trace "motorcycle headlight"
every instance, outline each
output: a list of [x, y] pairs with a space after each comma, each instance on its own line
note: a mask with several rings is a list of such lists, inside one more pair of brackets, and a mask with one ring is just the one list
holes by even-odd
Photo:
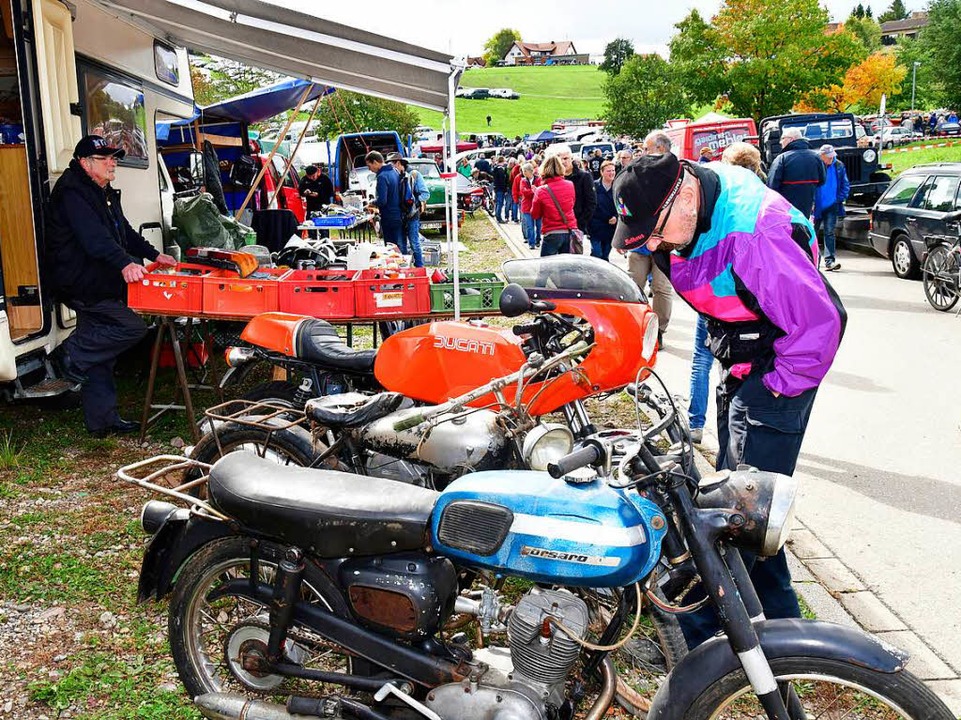
[[734, 545], [757, 553], [762, 556], [776, 555], [786, 540], [794, 520], [798, 483], [793, 477], [749, 468], [702, 480], [696, 504], [703, 509], [717, 509], [725, 512], [728, 520], [727, 538]]
[[652, 359], [657, 347], [657, 343], [659, 326], [658, 318], [655, 314], [651, 313], [646, 327], [644, 333], [642, 344], [642, 356], [644, 360], [649, 361]]
[[863, 154], [863, 158], [865, 162], [871, 163], [875, 161], [877, 154], [873, 149], [867, 149]]
[[556, 424], [541, 424], [527, 433], [523, 446], [523, 458], [528, 467], [533, 470], [546, 471], [549, 463], [555, 462], [564, 456], [570, 453], [573, 447], [573, 436], [570, 430], [565, 426]]

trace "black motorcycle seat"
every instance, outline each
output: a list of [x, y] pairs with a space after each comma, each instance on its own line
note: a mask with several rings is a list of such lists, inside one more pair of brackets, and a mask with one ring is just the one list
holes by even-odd
[[420, 549], [424, 547], [429, 519], [439, 493], [423, 488], [394, 481], [337, 471], [283, 466], [250, 452], [239, 451], [226, 454], [211, 470], [208, 487], [211, 504], [249, 529], [274, 537], [321, 557], [340, 557], [373, 555]]
[[332, 324], [320, 319], [309, 319], [299, 323], [296, 334], [296, 356], [304, 361], [330, 369], [355, 374], [372, 375], [377, 350], [356, 350], [343, 343]]
[[399, 393], [385, 392], [367, 397], [365, 402], [358, 404], [337, 404], [340, 398], [360, 397], [356, 394], [341, 396], [334, 395], [308, 400], [304, 409], [307, 417], [328, 428], [348, 428], [366, 425], [399, 409], [407, 398]]

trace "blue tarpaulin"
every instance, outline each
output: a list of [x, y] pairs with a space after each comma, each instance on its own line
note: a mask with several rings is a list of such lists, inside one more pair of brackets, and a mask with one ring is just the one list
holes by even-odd
[[[174, 121], [157, 123], [157, 139], [162, 144], [175, 144], [192, 142], [188, 128], [198, 118], [207, 131], [215, 134], [230, 135], [240, 137], [239, 133], [224, 132], [224, 126], [216, 130], [211, 126], [225, 123], [239, 123], [248, 124], [258, 122], [295, 107], [306, 89], [312, 83], [299, 79], [289, 79], [282, 82], [197, 109], [191, 117]], [[331, 86], [315, 85], [304, 102], [316, 99], [334, 90]], [[172, 128], [176, 128], [173, 139], [170, 137]]]
[[529, 138], [530, 141], [535, 142], [542, 142], [549, 141], [553, 140], [557, 138], [556, 134], [549, 130], [545, 130]]

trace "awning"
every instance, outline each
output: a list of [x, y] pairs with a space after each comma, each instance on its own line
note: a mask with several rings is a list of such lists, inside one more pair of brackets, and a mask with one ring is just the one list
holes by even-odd
[[443, 111], [447, 109], [449, 100], [449, 77], [460, 74], [462, 67], [446, 54], [430, 50], [256, 0], [98, 0], [99, 4], [115, 14], [160, 36], [165, 36], [173, 43], [314, 82]]
[[[222, 119], [240, 121], [250, 124], [261, 121], [296, 107], [305, 91], [311, 83], [298, 79], [284, 81], [201, 108], [200, 113], [203, 119]], [[304, 101], [309, 102], [333, 91], [333, 88], [315, 85]]]

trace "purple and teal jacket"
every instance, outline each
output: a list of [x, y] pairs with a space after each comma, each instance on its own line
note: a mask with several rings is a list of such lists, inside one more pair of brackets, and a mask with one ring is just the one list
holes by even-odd
[[751, 372], [763, 372], [762, 381], [770, 391], [793, 397], [819, 385], [832, 364], [844, 330], [847, 315], [837, 295], [817, 269], [818, 247], [812, 223], [779, 194], [766, 187], [754, 174], [744, 168], [718, 163], [703, 165], [685, 162], [686, 169], [697, 177], [701, 186], [701, 199], [697, 229], [692, 243], [672, 253], [654, 252], [656, 263], [665, 271], [678, 293], [693, 309], [707, 318], [711, 353], [734, 375], [741, 378]]

